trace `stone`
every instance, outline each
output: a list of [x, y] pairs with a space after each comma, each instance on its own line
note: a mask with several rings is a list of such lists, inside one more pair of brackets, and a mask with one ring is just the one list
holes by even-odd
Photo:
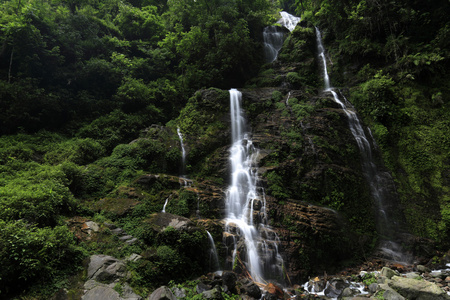
[[122, 286], [122, 288], [121, 299], [132, 300], [140, 300], [143, 298], [141, 297], [135, 293], [134, 292], [130, 286], [126, 283], [125, 282]]
[[369, 285], [368, 288], [370, 292], [370, 293], [375, 294], [378, 288], [378, 284], [377, 283], [373, 283]]
[[232, 293], [236, 293], [236, 287], [237, 275], [233, 272], [228, 271], [224, 271], [222, 274], [222, 278], [223, 286], [226, 286], [229, 292], [230, 291]]
[[222, 300], [224, 299], [221, 292], [222, 292], [221, 287], [219, 286], [217, 286], [212, 289], [204, 292], [200, 294], [202, 294], [202, 298], [205, 299], [218, 300]]
[[395, 271], [387, 267], [383, 267], [381, 271], [381, 276], [383, 276], [389, 279], [391, 279], [393, 276], [398, 275], [399, 275], [398, 272]]
[[450, 299], [450, 297], [441, 289], [437, 285], [433, 283], [422, 280], [418, 280], [396, 276], [395, 275], [388, 284], [389, 286], [400, 294], [407, 299], [435, 300], [439, 300]]
[[175, 296], [178, 299], [187, 297], [186, 296], [186, 290], [183, 288], [174, 287], [173, 289], [172, 287], [172, 291]]
[[89, 290], [83, 295], [81, 299], [84, 300], [121, 300], [121, 298], [118, 292], [111, 288], [106, 286], [97, 286]]
[[130, 245], [134, 244], [138, 242], [138, 239], [134, 237], [133, 238], [126, 241], [125, 243]]
[[125, 261], [131, 261], [133, 262], [141, 259], [142, 257], [142, 256], [135, 253], [132, 253], [131, 255], [125, 258]]
[[165, 286], [162, 286], [157, 289], [149, 296], [148, 300], [178, 300], [169, 288]]
[[262, 294], [260, 289], [254, 282], [250, 282], [243, 286], [242, 288], [247, 295], [256, 299], [260, 299]]
[[88, 279], [91, 279], [102, 282], [110, 282], [118, 278], [123, 278], [126, 274], [126, 266], [124, 262], [117, 259], [111, 256], [103, 255], [92, 255], [90, 258], [90, 262], [88, 268]]
[[94, 232], [99, 232], [100, 230], [100, 228], [98, 224], [92, 221], [89, 221], [85, 223], [88, 228]]
[[422, 278], [419, 273], [415, 272], [409, 272], [411, 273], [406, 273], [405, 276], [406, 278], [415, 279], [419, 280], [422, 279]]
[[406, 300], [405, 298], [398, 293], [391, 289], [390, 290], [386, 290], [383, 294], [383, 299], [388, 300]]
[[417, 265], [417, 267], [416, 267], [419, 272], [422, 273], [428, 273], [432, 271], [428, 268], [422, 265]]
[[196, 287], [196, 292], [199, 294], [203, 293], [203, 292], [211, 289], [211, 286], [207, 285], [202, 282], [199, 282]]
[[354, 291], [350, 288], [348, 288], [348, 287], [344, 289], [341, 294], [341, 297], [350, 297], [354, 295]]
[[338, 278], [334, 278], [330, 280], [329, 280], [324, 290], [325, 297], [326, 296], [330, 298], [336, 298], [340, 296], [345, 288], [349, 287], [349, 285], [345, 280]]

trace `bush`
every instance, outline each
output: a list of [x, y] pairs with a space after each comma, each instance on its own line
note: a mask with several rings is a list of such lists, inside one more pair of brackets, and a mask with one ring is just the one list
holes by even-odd
[[73, 272], [75, 264], [79, 263], [83, 256], [81, 251], [75, 247], [75, 242], [73, 236], [65, 226], [39, 228], [34, 225], [29, 224], [22, 220], [9, 222], [0, 220], [0, 266], [0, 293], [5, 292], [13, 292], [22, 289], [29, 284], [36, 281], [41, 282], [48, 280], [57, 275], [63, 273]]
[[36, 164], [27, 164], [28, 170], [19, 171], [14, 178], [10, 178], [3, 186], [0, 186], [0, 218], [6, 220], [25, 219], [30, 222], [37, 223], [42, 226], [55, 225], [60, 213], [68, 211], [74, 207], [73, 197], [68, 187], [68, 181], [63, 171], [59, 168], [48, 166], [40, 166]]

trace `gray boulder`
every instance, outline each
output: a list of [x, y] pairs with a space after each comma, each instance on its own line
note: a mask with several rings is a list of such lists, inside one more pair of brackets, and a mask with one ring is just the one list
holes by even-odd
[[82, 296], [82, 300], [120, 300], [121, 298], [118, 292], [116, 291], [112, 288], [105, 286], [97, 286], [89, 290]]
[[101, 282], [111, 282], [115, 280], [126, 276], [126, 266], [124, 262], [115, 258], [111, 256], [103, 255], [94, 255], [90, 257], [90, 262], [88, 268], [88, 279], [92, 279]]
[[381, 271], [381, 276], [383, 276], [389, 279], [390, 279], [394, 276], [399, 275], [399, 273], [387, 267], [383, 267]]
[[204, 291], [202, 294], [202, 298], [205, 299], [218, 300], [222, 300], [224, 299], [221, 292], [222, 292], [222, 290], [220, 286], [217, 286], [212, 289], [207, 291]]
[[178, 300], [169, 288], [165, 286], [161, 286], [161, 287], [157, 289], [149, 296], [148, 300]]
[[140, 300], [143, 298], [136, 294], [135, 294], [129, 285], [125, 283], [125, 284], [121, 285], [121, 291], [120, 295], [114, 288], [116, 285], [115, 283], [109, 284], [105, 284], [98, 282], [94, 280], [88, 280], [84, 285], [85, 290], [85, 294], [80, 298], [83, 300]]
[[429, 282], [421, 280], [418, 280], [396, 276], [395, 275], [388, 284], [389, 286], [400, 294], [407, 299], [435, 300], [446, 300], [450, 299], [448, 295], [434, 283]]

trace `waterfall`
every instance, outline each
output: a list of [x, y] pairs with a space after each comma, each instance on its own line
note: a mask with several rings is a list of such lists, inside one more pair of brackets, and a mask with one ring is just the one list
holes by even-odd
[[385, 187], [391, 185], [392, 180], [388, 174], [379, 171], [372, 156], [372, 147], [367, 136], [355, 111], [350, 102], [344, 97], [344, 101], [341, 100], [336, 92], [331, 86], [326, 64], [325, 51], [322, 41], [321, 34], [316, 26], [316, 36], [319, 58], [322, 62], [323, 68], [324, 90], [331, 93], [335, 102], [339, 104], [347, 116], [351, 133], [356, 141], [362, 157], [362, 167], [363, 173], [370, 187], [370, 191], [378, 209], [378, 231], [384, 240], [382, 242], [380, 248], [384, 253], [386, 257], [398, 262], [405, 262], [409, 259], [401, 252], [401, 247], [396, 243], [388, 239], [396, 230], [396, 224], [391, 220], [395, 219], [390, 216], [392, 210], [388, 209], [389, 205], [388, 200], [390, 191]]
[[[283, 44], [284, 40], [284, 32], [280, 26], [269, 26], [264, 28], [263, 33], [264, 47], [264, 51], [266, 62], [272, 62], [276, 60], [279, 52]], [[281, 17], [278, 21], [278, 23], [287, 28], [291, 32], [293, 31], [300, 20], [300, 18], [289, 14], [289, 13], [282, 11], [280, 13]]]
[[282, 11], [280, 12], [281, 18], [278, 22], [279, 23], [285, 27], [291, 32], [295, 29], [296, 25], [300, 22], [300, 17], [297, 17], [290, 14], [284, 11]]
[[184, 146], [183, 137], [182, 133], [181, 132], [179, 127], [177, 127], [177, 132], [179, 137], [182, 153], [182, 160], [181, 173], [181, 177], [184, 177], [185, 173], [186, 161], [186, 151]]
[[218, 256], [216, 248], [213, 237], [212, 236], [208, 230], [207, 232], [208, 238], [210, 245], [210, 253], [209, 257], [210, 269], [212, 271], [217, 271], [220, 269], [219, 264]]
[[264, 28], [263, 32], [264, 48], [264, 53], [266, 62], [272, 62], [276, 60], [278, 53], [281, 48], [283, 44], [283, 32], [280, 27], [276, 26], [269, 26]]
[[163, 207], [162, 212], [165, 213], [165, 210], [168, 203], [169, 198], [166, 198], [165, 203]]
[[225, 203], [226, 211], [224, 242], [228, 253], [232, 255], [231, 267], [238, 260], [249, 273], [254, 281], [263, 282], [267, 277], [279, 279], [282, 277], [282, 259], [278, 252], [279, 238], [267, 224], [266, 202], [263, 189], [257, 185], [258, 178], [256, 160], [258, 154], [258, 149], [254, 147], [253, 143], [245, 129], [245, 120], [240, 105], [242, 94], [234, 88], [230, 92], [230, 106], [232, 141], [232, 145], [230, 149], [231, 183], [227, 190]]

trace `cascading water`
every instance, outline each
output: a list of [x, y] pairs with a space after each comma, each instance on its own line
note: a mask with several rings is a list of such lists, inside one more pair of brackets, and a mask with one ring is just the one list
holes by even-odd
[[372, 156], [372, 146], [367, 137], [359, 119], [353, 107], [350, 110], [347, 106], [352, 106], [344, 97], [344, 101], [341, 101], [337, 93], [331, 86], [327, 68], [327, 64], [325, 56], [325, 50], [322, 42], [321, 33], [316, 26], [316, 38], [319, 58], [322, 62], [323, 68], [324, 90], [331, 93], [335, 102], [339, 104], [348, 118], [350, 130], [356, 141], [362, 157], [362, 169], [370, 188], [371, 194], [375, 201], [378, 209], [379, 220], [378, 223], [378, 231], [384, 240], [381, 245], [380, 249], [384, 252], [386, 257], [393, 260], [406, 263], [409, 259], [403, 254], [400, 246], [389, 239], [395, 232], [396, 223], [391, 220], [395, 219], [390, 216], [391, 210], [387, 201], [389, 197], [389, 190], [386, 188], [391, 185], [390, 180], [392, 180], [387, 173], [380, 172], [377, 167]]
[[[264, 46], [264, 51], [266, 62], [271, 62], [275, 61], [282, 46], [284, 41], [284, 31], [278, 26], [269, 26], [264, 28], [263, 32]], [[283, 11], [281, 13], [280, 11], [281, 19], [277, 22], [292, 32], [301, 19], [288, 13]]]
[[281, 48], [283, 44], [283, 31], [277, 26], [269, 26], [264, 28], [263, 32], [264, 46], [264, 50], [265, 58], [266, 62], [271, 62], [275, 61], [278, 55], [278, 53]]
[[301, 21], [300, 17], [297, 17], [288, 13], [284, 11], [282, 11], [281, 13], [280, 11], [281, 19], [277, 22], [279, 23], [285, 27], [291, 32], [295, 29], [296, 25]]
[[258, 153], [245, 129], [245, 120], [240, 105], [242, 93], [233, 88], [230, 92], [230, 103], [232, 142], [230, 150], [231, 176], [231, 183], [227, 190], [226, 201], [226, 213], [224, 239], [224, 243], [227, 248], [227, 254], [232, 257], [228, 267], [232, 267], [236, 260], [242, 262], [254, 281], [261, 282], [269, 278], [280, 280], [282, 276], [282, 259], [278, 252], [279, 239], [273, 230], [267, 225], [266, 202], [262, 188], [257, 185], [258, 178], [256, 164]]
[[186, 172], [185, 173], [186, 165], [186, 151], [184, 146], [183, 137], [182, 133], [181, 132], [179, 126], [177, 129], [177, 133], [179, 137], [181, 147], [182, 151], [182, 157], [181, 176], [184, 177]]
[[169, 198], [166, 198], [165, 203], [161, 212], [165, 213], [165, 210], [168, 203]]
[[207, 232], [208, 238], [210, 245], [209, 254], [210, 270], [213, 271], [217, 271], [220, 269], [219, 264], [218, 256], [216, 248], [213, 237], [212, 236], [208, 230]]

